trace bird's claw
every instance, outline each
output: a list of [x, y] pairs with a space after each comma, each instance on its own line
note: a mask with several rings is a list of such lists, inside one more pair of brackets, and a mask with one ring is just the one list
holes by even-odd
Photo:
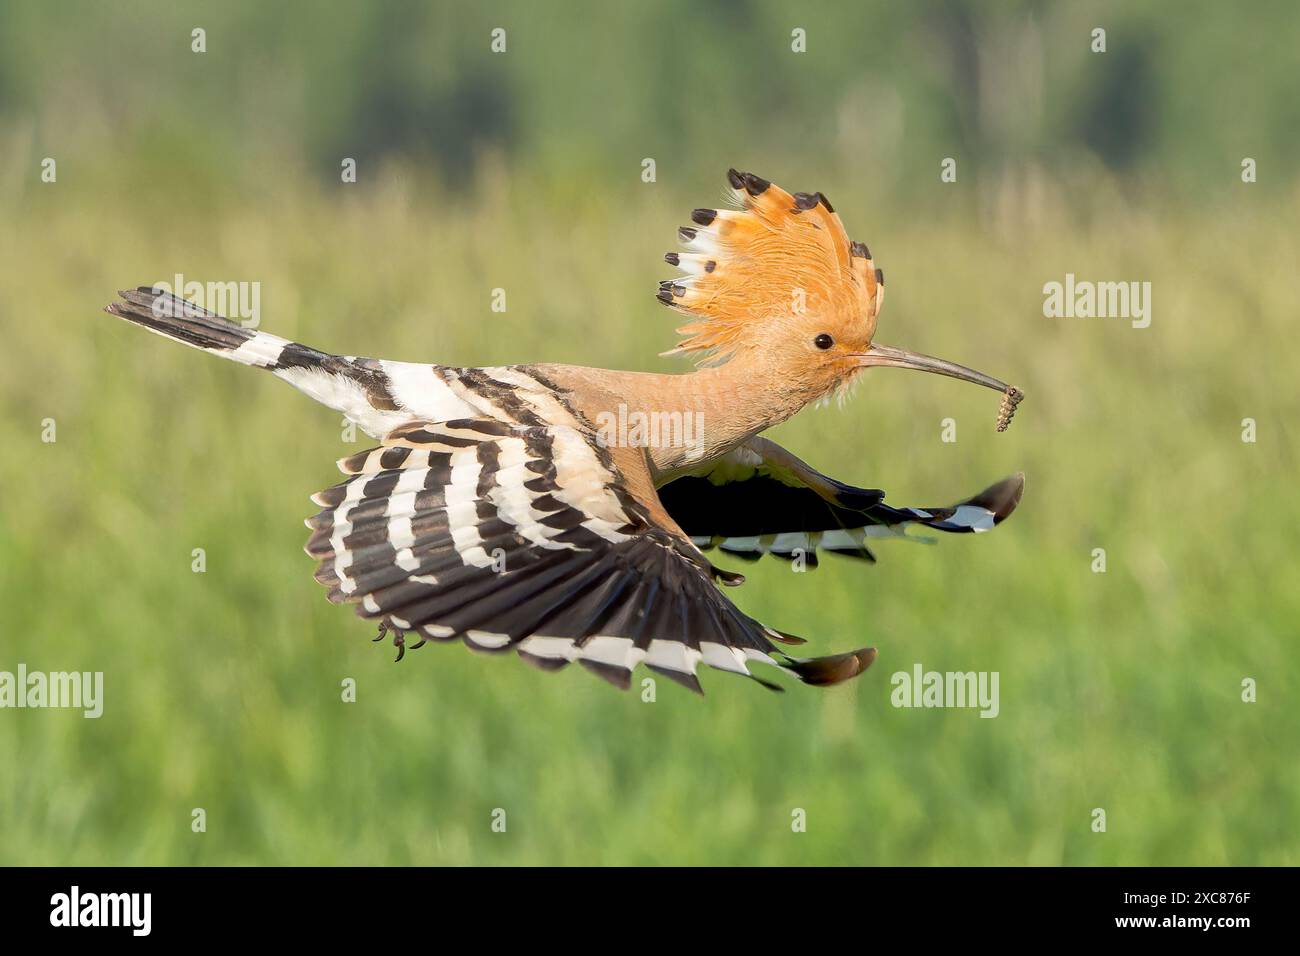
[[[404, 657], [407, 647], [405, 635], [407, 633], [396, 628], [391, 628], [387, 622], [381, 622], [378, 627], [378, 633], [372, 642], [381, 642], [391, 631], [393, 646], [399, 650], [394, 662], [400, 662]], [[411, 645], [412, 649], [417, 649], [426, 643], [426, 639], [422, 638], [417, 644]]]

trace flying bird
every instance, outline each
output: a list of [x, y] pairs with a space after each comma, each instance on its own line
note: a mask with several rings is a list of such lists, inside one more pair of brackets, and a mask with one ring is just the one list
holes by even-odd
[[774, 665], [810, 685], [832, 685], [861, 674], [875, 659], [874, 647], [823, 657], [801, 657], [783, 649], [806, 642], [743, 614], [719, 587], [740, 585], [743, 575], [714, 566], [706, 551], [756, 559], [763, 553], [815, 565], [818, 550], [872, 561], [871, 539], [905, 536], [912, 527], [948, 532], [986, 532], [1015, 510], [1024, 476], [1012, 476], [953, 506], [916, 508], [887, 505], [884, 493], [831, 479], [760, 433], [879, 366], [910, 368], [954, 377], [1003, 392], [997, 428], [1003, 430], [1023, 393], [1003, 382], [961, 365], [874, 342], [885, 282], [866, 245], [849, 240], [840, 219], [822, 193], [790, 193], [757, 175], [728, 172], [734, 209], [696, 209], [678, 234], [684, 250], [664, 257], [684, 275], [660, 284], [657, 299], [690, 317], [672, 354], [695, 355], [698, 368], [686, 374], [631, 372], [558, 364], [460, 368], [331, 354], [247, 327], [151, 286], [125, 291], [105, 311], [173, 340], [271, 373], [354, 422], [381, 443], [337, 462], [345, 480], [317, 494], [306, 549], [332, 602], [352, 604], [404, 653], [431, 641], [459, 641], [475, 651], [513, 654], [548, 671], [576, 662], [623, 689], [640, 663], [699, 692], [698, 663], [782, 688], [749, 668], [756, 663]]

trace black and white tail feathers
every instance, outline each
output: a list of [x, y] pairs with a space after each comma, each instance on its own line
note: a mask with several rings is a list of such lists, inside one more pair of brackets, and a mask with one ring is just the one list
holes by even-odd
[[172, 340], [245, 364], [274, 371], [285, 368], [318, 368], [338, 372], [347, 364], [340, 358], [279, 337], [251, 329], [171, 294], [146, 287], [118, 292], [122, 300], [111, 304], [104, 310]]
[[442, 419], [476, 415], [480, 412], [447, 384], [448, 371], [436, 366], [394, 362], [330, 354], [268, 333], [249, 328], [174, 295], [147, 287], [118, 292], [122, 300], [105, 307], [107, 312], [167, 338], [241, 364], [266, 369], [319, 402], [338, 411], [372, 435], [381, 436], [414, 418]]

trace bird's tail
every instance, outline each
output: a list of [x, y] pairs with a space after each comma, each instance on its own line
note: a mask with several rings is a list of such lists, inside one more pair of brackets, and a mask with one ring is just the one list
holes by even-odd
[[266, 369], [318, 401], [342, 413], [372, 434], [381, 434], [412, 417], [401, 412], [381, 363], [370, 359], [334, 355], [268, 333], [249, 328], [168, 292], [148, 287], [119, 291], [120, 300], [105, 307], [105, 311], [167, 338], [241, 364]]
[[324, 367], [330, 360], [339, 358], [273, 335], [251, 329], [172, 294], [147, 287], [119, 291], [120, 300], [107, 306], [105, 311], [170, 339], [243, 364], [273, 370], [288, 367]]

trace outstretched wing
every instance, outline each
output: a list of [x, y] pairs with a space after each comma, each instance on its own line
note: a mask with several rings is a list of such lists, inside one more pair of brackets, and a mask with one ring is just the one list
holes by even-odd
[[913, 526], [948, 532], [982, 532], [992, 529], [1013, 511], [1021, 498], [1023, 475], [1012, 476], [953, 506], [921, 508], [889, 506], [882, 491], [847, 486], [818, 472], [774, 442], [758, 436], [712, 463], [702, 472], [675, 479], [659, 489], [660, 501], [679, 526], [704, 551], [714, 547], [749, 560], [768, 553], [789, 559], [801, 554], [808, 565], [815, 566], [817, 549], [875, 561], [867, 543], [870, 538], [905, 537]]
[[678, 234], [686, 252], [666, 254], [665, 259], [687, 275], [660, 283], [658, 300], [697, 319], [676, 330], [685, 337], [672, 352], [702, 352], [724, 359], [742, 340], [755, 335], [754, 325], [788, 315], [798, 294], [797, 308], [810, 314], [859, 322], [866, 341], [872, 336], [883, 299], [883, 273], [877, 269], [865, 244], [849, 241], [841, 220], [822, 193], [790, 193], [767, 180], [731, 169], [727, 174], [737, 209], [696, 209], [692, 214], [693, 225], [680, 227]]
[[745, 616], [720, 593], [713, 577], [737, 584], [740, 578], [717, 571], [670, 522], [655, 521], [652, 508], [634, 494], [621, 466], [587, 434], [573, 427], [512, 425], [486, 418], [413, 424], [389, 434], [382, 445], [339, 462], [348, 479], [313, 498], [323, 509], [306, 523], [314, 530], [305, 550], [320, 562], [316, 578], [328, 588], [331, 601], [356, 603], [358, 614], [419, 640], [460, 640], [475, 651], [512, 652], [540, 667], [557, 670], [574, 660], [620, 687], [629, 687], [632, 670], [641, 663], [698, 691], [697, 663], [749, 676], [753, 660], [782, 667], [809, 684], [833, 684], [862, 672], [875, 656], [874, 648], [822, 659], [795, 659], [780, 653], [772, 642], [803, 643]]

